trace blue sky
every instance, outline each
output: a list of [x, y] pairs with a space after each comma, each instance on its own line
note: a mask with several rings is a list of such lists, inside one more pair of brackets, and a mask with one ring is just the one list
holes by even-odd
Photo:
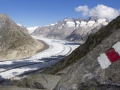
[[[42, 26], [53, 23], [57, 23], [56, 22], [65, 18], [72, 18], [85, 17], [91, 15], [93, 15], [95, 12], [94, 13], [91, 11], [95, 11], [97, 6], [99, 4], [105, 5], [105, 6], [113, 8], [115, 10], [120, 10], [120, 4], [119, 6], [120, 1], [118, 0], [0, 0], [0, 13], [4, 13], [8, 14], [10, 18], [16, 22], [28, 27], [35, 26]], [[90, 14], [91, 12], [93, 13], [91, 14], [84, 15], [82, 14], [86, 11], [82, 9], [82, 11], [80, 8], [76, 10], [74, 9], [77, 8], [79, 6], [85, 6], [83, 5], [87, 5], [87, 8], [92, 9], [90, 8], [95, 8], [89, 12]], [[96, 14], [99, 15], [99, 14], [100, 13]], [[99, 17], [101, 17], [100, 15]]]

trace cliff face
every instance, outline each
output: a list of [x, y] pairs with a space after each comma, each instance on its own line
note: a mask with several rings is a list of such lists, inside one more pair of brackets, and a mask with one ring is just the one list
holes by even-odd
[[35, 40], [30, 36], [25, 28], [19, 26], [15, 23], [5, 14], [0, 14], [0, 60], [10, 60], [24, 58], [28, 57], [36, 53], [39, 49], [43, 48], [43, 44]]

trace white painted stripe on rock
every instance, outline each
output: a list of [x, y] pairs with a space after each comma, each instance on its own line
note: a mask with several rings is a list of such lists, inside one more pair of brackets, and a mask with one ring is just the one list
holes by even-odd
[[106, 54], [102, 53], [104, 54], [102, 54], [98, 57], [98, 61], [102, 69], [104, 69], [108, 67], [110, 67], [108, 66], [112, 64], [111, 63], [107, 57]]
[[118, 54], [120, 55], [120, 42], [117, 42], [113, 47]]

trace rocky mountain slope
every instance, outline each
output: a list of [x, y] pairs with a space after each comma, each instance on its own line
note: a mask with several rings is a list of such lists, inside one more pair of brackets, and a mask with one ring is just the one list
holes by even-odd
[[44, 27], [40, 27], [35, 30], [35, 31], [31, 34], [36, 35], [42, 36], [50, 38], [63, 39], [73, 41], [84, 43], [89, 35], [96, 32], [97, 31], [102, 27], [108, 24], [108, 20], [106, 19], [99, 19], [95, 17], [90, 17], [87, 19], [80, 18], [76, 19], [72, 18], [67, 18], [61, 21], [59, 21], [55, 24], [52, 24]]
[[[59, 82], [55, 89], [56, 90], [119, 90], [120, 88], [120, 67], [119, 69], [120, 63], [120, 59], [117, 61], [113, 63], [108, 68], [104, 69], [102, 69], [98, 61], [98, 57], [103, 53], [105, 52], [118, 42], [120, 42], [120, 16], [119, 16], [108, 24], [108, 25], [102, 28], [97, 32], [94, 34], [90, 35], [85, 43], [72, 52], [72, 54], [62, 60], [53, 66], [49, 68], [42, 72], [45, 73], [54, 74], [58, 72], [61, 73], [58, 71], [62, 70], [61, 72], [63, 73], [65, 69], [63, 69], [69, 66], [69, 67], [66, 74], [64, 74], [62, 78]], [[118, 48], [119, 50], [120, 48], [120, 47]], [[75, 63], [76, 62], [78, 63]]]
[[43, 44], [39, 42], [38, 41], [33, 39], [28, 33], [26, 28], [22, 27], [19, 26], [15, 23], [5, 14], [0, 14], [0, 60], [8, 60], [19, 59], [29, 57], [36, 53], [39, 50], [43, 48]]
[[33, 33], [38, 27], [39, 26], [27, 27], [26, 27], [18, 23], [17, 24], [17, 25], [22, 27], [26, 28], [29, 34]]

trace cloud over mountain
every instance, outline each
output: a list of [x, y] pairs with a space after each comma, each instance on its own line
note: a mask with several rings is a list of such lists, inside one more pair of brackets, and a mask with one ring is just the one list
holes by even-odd
[[119, 15], [120, 15], [120, 10], [115, 9], [111, 7], [106, 6], [102, 4], [98, 4], [97, 6], [90, 9], [89, 9], [87, 5], [81, 6], [76, 7], [75, 10], [77, 12], [82, 12], [83, 16], [97, 16], [99, 18], [104, 18], [113, 19]]

